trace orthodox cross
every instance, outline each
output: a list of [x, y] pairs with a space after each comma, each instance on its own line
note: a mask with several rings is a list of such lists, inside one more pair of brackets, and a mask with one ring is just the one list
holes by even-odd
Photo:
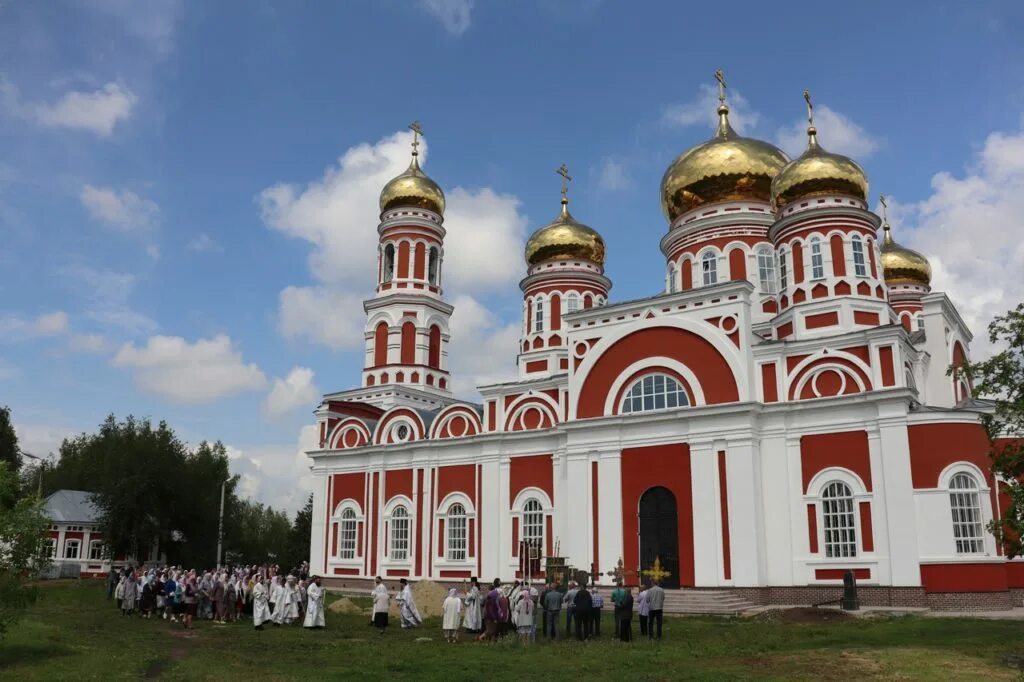
[[624, 584], [624, 580], [627, 575], [634, 575], [635, 571], [626, 570], [624, 564], [622, 557], [620, 557], [614, 570], [606, 572], [606, 576], [613, 577], [615, 583], [620, 585]]
[[719, 87], [719, 98], [720, 104], [725, 104], [725, 94], [726, 84], [723, 71], [721, 69], [717, 69], [714, 73], [714, 78], [718, 81]]
[[409, 125], [408, 128], [413, 131], [414, 135], [412, 143], [413, 153], [414, 156], [418, 155], [419, 137], [423, 135], [423, 132], [420, 124], [418, 120], [416, 120]]
[[807, 109], [808, 122], [809, 126], [813, 126], [813, 105], [811, 97], [809, 90], [805, 89], [803, 93], [803, 96], [805, 100]]
[[660, 557], [656, 556], [655, 561], [651, 568], [646, 570], [642, 571], [642, 575], [650, 577], [654, 583], [660, 583], [664, 578], [671, 577], [671, 573], [663, 569], [660, 562]]
[[886, 198], [884, 194], [879, 194], [879, 201], [882, 207], [883, 213], [883, 222], [887, 224], [887, 202]]
[[569, 175], [567, 166], [563, 163], [555, 172], [562, 177], [562, 181], [561, 192], [563, 200], [563, 203], [567, 202], [568, 183], [573, 178]]

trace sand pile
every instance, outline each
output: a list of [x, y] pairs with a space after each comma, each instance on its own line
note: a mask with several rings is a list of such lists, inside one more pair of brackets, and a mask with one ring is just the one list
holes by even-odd
[[360, 607], [351, 601], [351, 599], [347, 597], [341, 597], [328, 606], [328, 610], [335, 613], [357, 615], [366, 613], [366, 609]]
[[[412, 583], [412, 592], [417, 608], [424, 619], [441, 616], [444, 599], [448, 596], [448, 589], [430, 580], [424, 580]], [[390, 617], [397, 618], [399, 613], [396, 598], [400, 591], [391, 592]]]

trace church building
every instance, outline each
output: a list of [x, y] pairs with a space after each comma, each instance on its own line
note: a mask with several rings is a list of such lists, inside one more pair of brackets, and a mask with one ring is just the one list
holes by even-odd
[[600, 233], [571, 213], [564, 165], [561, 206], [527, 241], [522, 282], [522, 326], [515, 382], [479, 386], [480, 404], [452, 395], [449, 356], [451, 304], [444, 300], [445, 194], [418, 163], [416, 123], [410, 166], [381, 190], [376, 294], [365, 302], [365, 362], [358, 388], [326, 394], [316, 411], [320, 447], [308, 453], [315, 478], [310, 565], [331, 584], [382, 577], [448, 581], [541, 578], [544, 558], [556, 556], [610, 584], [617, 565], [629, 585], [654, 577], [667, 588], [716, 590], [760, 604], [805, 604], [836, 598], [846, 570], [856, 575], [862, 604], [965, 609], [1007, 609], [1024, 599], [1024, 560], [1007, 560], [986, 527], [1007, 501], [990, 471], [989, 444], [979, 418], [990, 406], [973, 398], [969, 381], [954, 370], [968, 358], [972, 334], [946, 294], [930, 288], [931, 269], [925, 257], [896, 243], [888, 221], [869, 210], [868, 178], [857, 161], [826, 150], [816, 133], [808, 95], [807, 149], [794, 160], [768, 142], [737, 135], [730, 124], [722, 78], [717, 131], [710, 139], [680, 154], [665, 171], [660, 194], [667, 226], [659, 246], [666, 262], [649, 298], [615, 302], [605, 270], [606, 248]]

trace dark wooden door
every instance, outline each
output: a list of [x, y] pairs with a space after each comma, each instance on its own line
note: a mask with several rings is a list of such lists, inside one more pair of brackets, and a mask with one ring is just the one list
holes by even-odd
[[[667, 488], [658, 486], [647, 490], [639, 501], [640, 563], [641, 572], [651, 569], [656, 559], [660, 560], [661, 569], [670, 573], [659, 581], [664, 588], [679, 588], [679, 557], [677, 505], [675, 496]], [[641, 579], [646, 582], [649, 578], [641, 573]]]

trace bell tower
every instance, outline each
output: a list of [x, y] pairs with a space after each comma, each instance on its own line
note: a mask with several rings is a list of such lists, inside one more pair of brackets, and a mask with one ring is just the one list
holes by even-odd
[[445, 197], [439, 185], [420, 169], [418, 150], [422, 128], [417, 120], [409, 126], [413, 133], [411, 161], [408, 168], [385, 185], [380, 196], [380, 211], [377, 280], [375, 295], [363, 303], [367, 318], [365, 330], [366, 349], [362, 382], [363, 388], [381, 387], [380, 400], [368, 400], [386, 408], [404, 401], [392, 397], [401, 389], [413, 389], [420, 407], [432, 407], [449, 401], [451, 397], [448, 363], [449, 321], [454, 308], [443, 300], [444, 219]]

